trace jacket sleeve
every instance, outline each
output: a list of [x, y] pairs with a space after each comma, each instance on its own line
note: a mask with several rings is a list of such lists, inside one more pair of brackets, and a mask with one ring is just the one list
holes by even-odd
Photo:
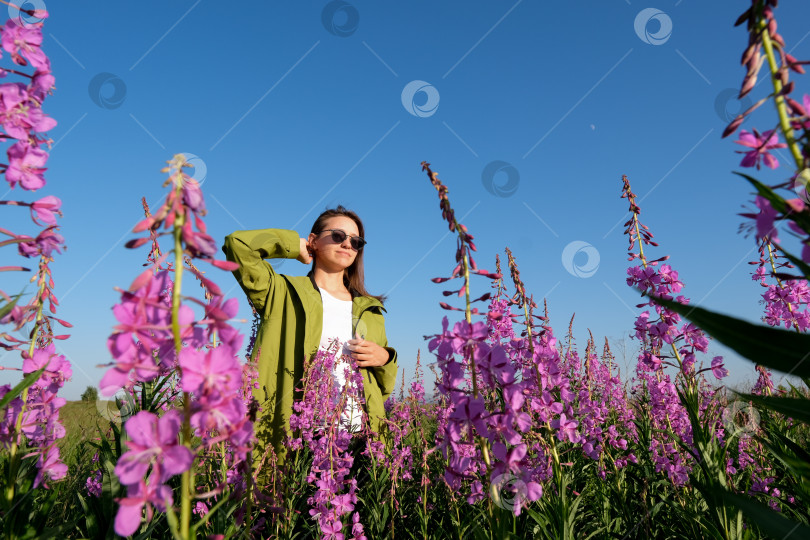
[[297, 231], [277, 229], [260, 229], [256, 230], [237, 231], [226, 237], [222, 249], [228, 261], [236, 262], [240, 267], [232, 272], [256, 310], [261, 314], [264, 310], [267, 299], [278, 281], [278, 277], [269, 263], [263, 259], [282, 258], [294, 259], [298, 257], [300, 248], [299, 237]]
[[387, 338], [385, 335], [385, 330], [383, 325], [383, 341], [380, 345], [389, 352], [390, 357], [388, 362], [384, 365], [370, 368], [382, 394], [383, 403], [395, 389], [396, 381], [396, 377], [398, 370], [396, 350], [388, 346]]

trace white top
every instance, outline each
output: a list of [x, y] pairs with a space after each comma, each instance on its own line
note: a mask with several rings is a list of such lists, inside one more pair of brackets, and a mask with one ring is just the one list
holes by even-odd
[[[352, 301], [337, 299], [325, 290], [319, 287], [323, 304], [323, 328], [320, 343], [320, 350], [336, 350], [329, 347], [337, 340], [337, 351], [335, 355], [335, 366], [333, 372], [335, 383], [338, 389], [342, 390], [346, 383], [345, 369], [351, 369], [350, 364], [342, 358], [344, 354], [350, 354], [346, 342], [352, 338]], [[353, 398], [349, 397], [341, 417], [341, 428], [349, 427], [350, 432], [358, 431], [361, 427], [361, 419], [362, 411], [357, 403]]]

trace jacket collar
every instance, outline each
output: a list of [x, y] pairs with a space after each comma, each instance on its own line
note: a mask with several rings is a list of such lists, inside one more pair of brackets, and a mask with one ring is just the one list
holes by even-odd
[[[314, 280], [314, 275], [311, 270], [306, 276], [294, 277], [288, 275], [289, 282], [293, 285], [301, 300], [307, 305], [316, 304], [320, 305], [322, 301], [319, 288]], [[358, 314], [367, 309], [373, 307], [386, 311], [384, 306], [378, 299], [368, 296], [353, 295], [353, 311]]]

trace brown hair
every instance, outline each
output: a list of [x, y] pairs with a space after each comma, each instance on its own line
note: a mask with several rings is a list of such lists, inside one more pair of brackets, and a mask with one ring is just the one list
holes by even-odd
[[[357, 254], [354, 261], [344, 272], [343, 278], [344, 284], [353, 296], [368, 296], [377, 299], [382, 303], [386, 299], [385, 295], [372, 295], [366, 290], [364, 282], [364, 272], [363, 257], [364, 249], [361, 249]], [[326, 210], [319, 215], [312, 226], [311, 233], [318, 235], [325, 229], [327, 220], [333, 217], [342, 216], [352, 219], [357, 225], [359, 236], [365, 237], [362, 221], [356, 213], [340, 205], [335, 208]]]

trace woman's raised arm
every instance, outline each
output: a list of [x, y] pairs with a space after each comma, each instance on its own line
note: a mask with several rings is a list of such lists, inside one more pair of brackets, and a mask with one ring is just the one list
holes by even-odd
[[280, 229], [261, 229], [255, 230], [237, 231], [226, 237], [222, 249], [226, 256], [227, 260], [237, 263], [240, 267], [232, 273], [255, 308], [259, 313], [263, 312], [268, 296], [279, 281], [275, 272], [269, 262], [263, 260], [277, 258], [298, 259], [300, 254], [301, 240], [296, 231]]

